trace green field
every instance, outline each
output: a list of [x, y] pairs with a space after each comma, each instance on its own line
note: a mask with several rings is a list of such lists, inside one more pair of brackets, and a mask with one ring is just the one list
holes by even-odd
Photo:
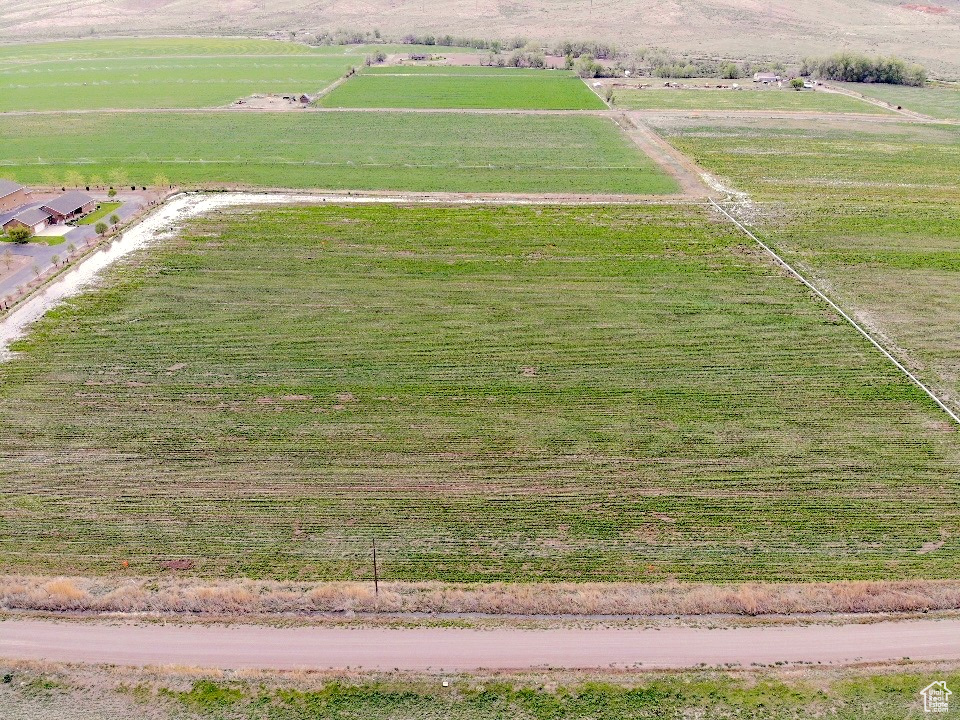
[[960, 120], [960, 86], [914, 87], [878, 84], [839, 83], [843, 86], [867, 96], [882, 100], [893, 105], [898, 105], [910, 110], [931, 116], [939, 119]]
[[[803, 580], [845, 578], [955, 577], [960, 570], [955, 474], [960, 449], [938, 410], [870, 346], [793, 281], [766, 263], [734, 229], [697, 206], [654, 206], [604, 208], [363, 206], [220, 213], [113, 271], [105, 284], [48, 315], [0, 371], [0, 572], [152, 574], [166, 558], [190, 558], [202, 576], [366, 578], [370, 538], [377, 537], [384, 578], [464, 580]], [[918, 552], [946, 528], [950, 539], [935, 554]]]
[[[661, 128], [672, 135], [672, 141], [706, 168], [763, 204], [756, 223], [768, 241], [828, 287], [843, 304], [890, 341], [905, 363], [931, 384], [960, 412], [960, 311], [955, 299], [960, 293], [960, 189], [955, 168], [960, 164], [960, 127], [909, 124], [866, 127], [855, 124], [785, 123], [744, 126], [718, 121], [708, 126], [698, 122]], [[949, 481], [954, 488], [958, 474], [952, 473]]]
[[641, 90], [617, 88], [614, 94], [614, 105], [620, 109], [639, 110], [672, 109], [683, 110], [755, 110], [882, 114], [888, 111], [860, 100], [836, 93], [784, 90], [718, 90], [650, 89]]
[[605, 104], [573, 73], [562, 71], [516, 71], [512, 69], [470, 68], [470, 72], [447, 72], [448, 68], [436, 67], [430, 72], [417, 71], [407, 72], [410, 68], [396, 68], [403, 72], [389, 73], [385, 69], [372, 73], [360, 73], [321, 99], [320, 104], [325, 107], [371, 108], [428, 108], [576, 110], [605, 109]]
[[178, 56], [186, 57], [251, 55], [256, 56], [329, 54], [358, 54], [355, 46], [330, 46], [314, 48], [302, 44], [249, 38], [186, 37], [166, 38], [143, 38], [97, 40], [93, 39], [21, 44], [0, 45], [0, 62], [7, 61], [21, 63], [88, 59], [95, 58], [124, 58]]
[[238, 98], [258, 93], [315, 93], [329, 85], [352, 67], [362, 64], [363, 56], [325, 55], [318, 54], [277, 57], [243, 56], [176, 57], [93, 59], [36, 62], [0, 67], [0, 111], [51, 110], [186, 108], [228, 105]]
[[96, 210], [83, 218], [76, 224], [83, 225], [90, 225], [95, 224], [99, 221], [107, 218], [123, 205], [123, 203], [117, 202], [104, 202], [98, 204]]
[[270, 113], [214, 112], [206, 113], [145, 113], [52, 115], [0, 117], [0, 136], [11, 138], [0, 146], [0, 174], [27, 184], [60, 186], [72, 172], [71, 185], [102, 184], [237, 186], [348, 189], [388, 189], [422, 191], [654, 194], [677, 192], [676, 182], [657, 168], [609, 119], [597, 117], [494, 116], [405, 113]]

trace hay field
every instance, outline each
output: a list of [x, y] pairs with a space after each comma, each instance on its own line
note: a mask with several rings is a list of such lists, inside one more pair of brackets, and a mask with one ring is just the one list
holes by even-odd
[[408, 67], [397, 73], [382, 71], [378, 73], [360, 73], [321, 99], [320, 104], [325, 107], [366, 108], [463, 108], [569, 110], [607, 109], [605, 103], [572, 72], [558, 71], [517, 72], [513, 69], [478, 68], [481, 72], [446, 72], [446, 68], [436, 67], [430, 72], [410, 72]]
[[[753, 123], [748, 128], [724, 121], [684, 123], [677, 121], [660, 128], [673, 135], [672, 142], [735, 187], [749, 192], [762, 205], [756, 212], [758, 229], [788, 257], [810, 271], [867, 325], [876, 329], [907, 365], [937, 388], [954, 408], [960, 409], [960, 313], [956, 302], [960, 289], [960, 193], [955, 169], [960, 161], [960, 126], [906, 125], [870, 126], [837, 120], [830, 124], [801, 122]], [[955, 488], [958, 477], [953, 471], [943, 481]]]
[[677, 192], [677, 184], [647, 157], [607, 118], [566, 116], [509, 116], [383, 112], [285, 113], [210, 112], [206, 113], [103, 113], [0, 117], [0, 136], [13, 139], [0, 145], [0, 174], [25, 183], [53, 186], [113, 183], [145, 185], [226, 186], [481, 192], [660, 194]]
[[316, 93], [329, 85], [350, 69], [363, 63], [363, 56], [318, 54], [263, 57], [254, 55], [242, 56], [173, 57], [94, 59], [21, 63], [0, 68], [0, 111], [109, 109], [197, 108], [227, 105], [239, 98], [258, 93]]
[[960, 86], [947, 86], [915, 87], [851, 83], [839, 83], [844, 87], [867, 96], [882, 100], [893, 105], [899, 105], [907, 109], [939, 119], [960, 120]]
[[188, 558], [199, 575], [329, 579], [367, 578], [369, 541], [377, 536], [384, 578], [463, 580], [803, 580], [839, 578], [954, 577], [960, 569], [960, 548], [954, 539], [932, 554], [927, 549], [960, 521], [952, 477], [959, 461], [955, 433], [944, 428], [936, 408], [844, 324], [756, 254], [731, 228], [695, 206], [533, 207], [325, 206], [222, 215], [194, 223], [188, 231], [115, 270], [106, 284], [47, 316], [0, 373], [0, 572], [153, 575], [165, 559]]

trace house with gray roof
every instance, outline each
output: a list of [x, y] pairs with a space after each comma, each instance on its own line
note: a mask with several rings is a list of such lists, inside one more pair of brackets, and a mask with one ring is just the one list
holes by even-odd
[[96, 207], [96, 200], [85, 193], [77, 191], [71, 191], [44, 204], [41, 208], [50, 214], [55, 224], [67, 222], [92, 212]]
[[13, 228], [20, 227], [27, 228], [33, 234], [37, 234], [45, 229], [51, 222], [51, 214], [40, 208], [33, 208], [21, 212], [5, 222], [2, 227], [5, 232]]
[[13, 210], [29, 202], [28, 192], [27, 188], [13, 181], [0, 179], [0, 212], [4, 212]]

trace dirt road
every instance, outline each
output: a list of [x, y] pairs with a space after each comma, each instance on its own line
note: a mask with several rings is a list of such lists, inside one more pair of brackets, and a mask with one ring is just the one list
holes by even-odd
[[188, 665], [212, 668], [409, 670], [466, 671], [482, 669], [523, 669], [543, 667], [578, 669], [615, 667], [678, 668], [707, 665], [791, 662], [830, 663], [878, 662], [911, 658], [917, 660], [960, 659], [960, 620], [904, 621], [851, 625], [777, 626], [718, 629], [667, 627], [655, 629], [561, 628], [547, 630], [430, 628], [334, 627], [281, 628], [243, 625], [219, 626], [9, 620], [0, 623], [0, 658], [128, 665]]

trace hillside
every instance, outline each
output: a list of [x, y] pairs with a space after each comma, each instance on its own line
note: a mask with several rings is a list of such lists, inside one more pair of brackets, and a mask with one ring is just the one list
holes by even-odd
[[755, 0], [633, 0], [625, 3], [612, 0], [386, 0], [315, 2], [311, 0], [236, 0], [201, 4], [183, 0], [0, 0], [0, 40], [29, 39], [146, 33], [251, 33], [295, 30], [378, 29], [393, 36], [416, 31], [487, 37], [522, 36], [546, 40], [570, 38], [597, 39], [616, 43], [622, 47], [661, 46], [676, 50], [746, 57], [799, 56], [845, 49], [897, 54], [927, 65], [936, 75], [960, 76], [960, 0], [937, 0], [936, 4], [901, 3], [897, 0], [805, 0], [769, 3]]

